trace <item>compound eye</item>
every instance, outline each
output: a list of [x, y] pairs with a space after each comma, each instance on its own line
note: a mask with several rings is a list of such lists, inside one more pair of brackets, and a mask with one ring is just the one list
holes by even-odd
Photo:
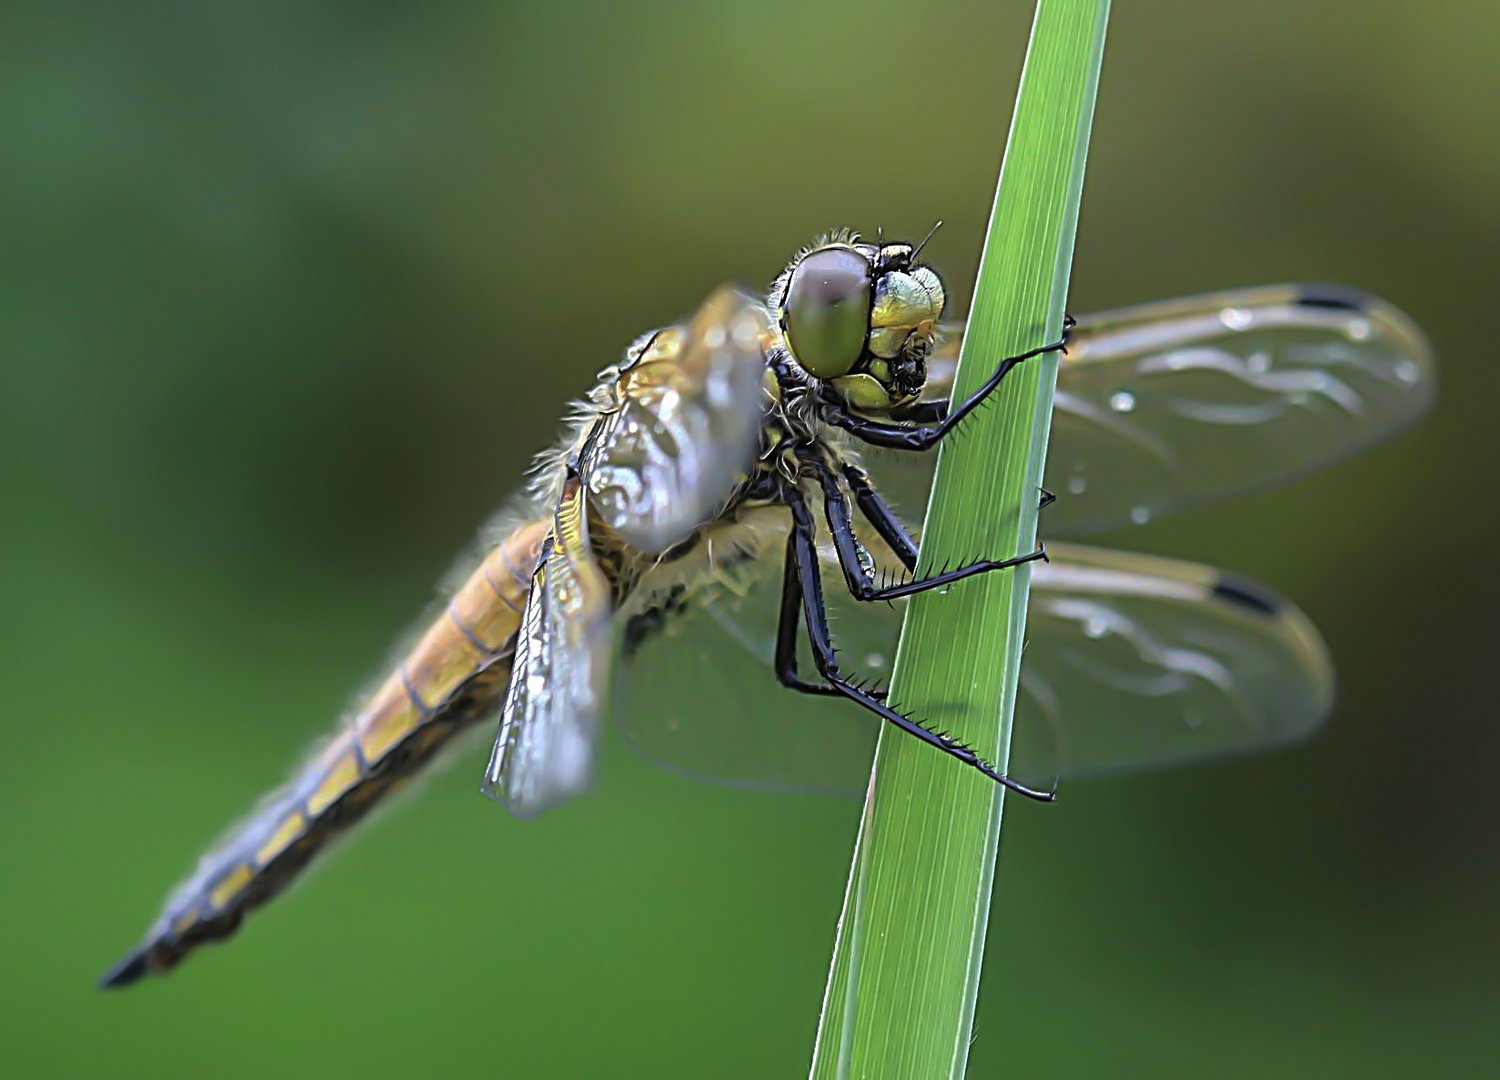
[[806, 255], [793, 270], [785, 299], [785, 328], [792, 355], [803, 368], [818, 379], [831, 379], [846, 374], [861, 356], [869, 329], [872, 289], [869, 261], [859, 252], [849, 247], [829, 246]]

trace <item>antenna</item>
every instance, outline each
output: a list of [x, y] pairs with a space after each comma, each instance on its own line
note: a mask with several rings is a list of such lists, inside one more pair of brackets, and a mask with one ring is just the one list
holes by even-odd
[[912, 252], [910, 258], [914, 262], [923, 249], [933, 236], [943, 224], [942, 220], [938, 220], [932, 227], [923, 239]]

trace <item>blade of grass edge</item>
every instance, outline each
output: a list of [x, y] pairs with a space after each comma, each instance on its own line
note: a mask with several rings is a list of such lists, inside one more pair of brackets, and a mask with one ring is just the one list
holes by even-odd
[[[960, 1076], [966, 1069], [1000, 830], [1003, 789], [889, 726], [881, 734], [836, 939], [811, 1068], [812, 1078]], [[1001, 359], [1060, 337], [1088, 143], [1110, 0], [1039, 0], [956, 375], [955, 399], [974, 392]], [[968, 579], [943, 593], [913, 597], [904, 625], [893, 675], [891, 698], [916, 716], [945, 728], [1002, 766], [1008, 754], [1029, 586], [1026, 568]], [[941, 450], [921, 544], [922, 568], [1028, 551], [1035, 545], [1039, 490], [1056, 382], [1057, 356], [1018, 367]]]

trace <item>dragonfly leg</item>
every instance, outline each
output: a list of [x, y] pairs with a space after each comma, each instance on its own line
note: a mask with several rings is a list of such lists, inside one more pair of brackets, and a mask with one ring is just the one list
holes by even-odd
[[1056, 791], [1039, 791], [1006, 777], [970, 748], [946, 734], [928, 728], [910, 716], [890, 707], [883, 698], [852, 683], [839, 671], [823, 599], [813, 519], [800, 492], [788, 485], [785, 495], [793, 516], [793, 527], [789, 536], [782, 608], [784, 626], [787, 621], [787, 612], [800, 609], [807, 622], [808, 635], [819, 672], [832, 688], [882, 719], [966, 764], [1011, 791], [1041, 801], [1053, 801]]
[[[799, 455], [799, 460], [817, 476], [823, 491], [825, 514], [850, 594], [857, 600], [871, 602], [897, 599], [944, 586], [978, 574], [1010, 568], [1046, 557], [1045, 547], [1024, 555], [1004, 560], [979, 560], [931, 575], [889, 585], [878, 585], [861, 559], [858, 542], [853, 530], [848, 501], [833, 471], [823, 462], [808, 452]], [[898, 541], [908, 549], [906, 553], [892, 543], [893, 550], [906, 561], [905, 554], [915, 555], [910, 540], [890, 509], [873, 489], [867, 486], [861, 506], [868, 513], [874, 508], [876, 516], [871, 518], [872, 524], [885, 536], [882, 524], [900, 529]]]
[[845, 462], [842, 466], [842, 472], [861, 512], [909, 571], [915, 571], [919, 548], [897, 515], [875, 489], [868, 475], [858, 466]]
[[789, 535], [782, 590], [774, 662], [777, 677], [783, 686], [802, 693], [829, 696], [843, 696], [841, 691], [825, 682], [813, 682], [805, 679], [798, 673], [797, 658], [797, 647], [802, 598], [798, 575], [798, 567], [792, 547], [793, 537]]
[[[1064, 336], [1057, 341], [1002, 360], [993, 373], [977, 391], [959, 405], [949, 407], [940, 422], [928, 424], [904, 425], [900, 423], [871, 420], [854, 414], [841, 402], [825, 402], [821, 409], [822, 419], [873, 445], [889, 448], [919, 451], [928, 450], [953, 430], [973, 411], [978, 408], [1009, 372], [1023, 362], [1051, 351], [1065, 351], [1068, 336], [1065, 329]], [[943, 403], [932, 402], [927, 404], [936, 407]]]
[[946, 417], [951, 406], [951, 398], [942, 398], [919, 401], [899, 411], [899, 419], [904, 422], [921, 425], [928, 425], [940, 422]]

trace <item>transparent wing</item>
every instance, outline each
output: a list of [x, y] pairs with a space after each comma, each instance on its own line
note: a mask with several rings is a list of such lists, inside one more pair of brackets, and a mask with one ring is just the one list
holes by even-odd
[[587, 483], [592, 507], [621, 540], [642, 551], [661, 552], [681, 541], [719, 511], [752, 460], [760, 437], [765, 357], [760, 344], [770, 328], [770, 316], [763, 304], [726, 286], [709, 297], [685, 325], [660, 330], [619, 373], [614, 384], [614, 400], [599, 420], [581, 455], [579, 468]]
[[[1338, 286], [1286, 285], [1211, 294], [1097, 314], [1080, 319], [1060, 368], [1045, 484], [1060, 497], [1044, 519], [1047, 535], [1078, 535], [1151, 520], [1178, 509], [1289, 481], [1376, 443], [1414, 423], [1433, 405], [1437, 375], [1428, 344], [1410, 319], [1389, 304], [1366, 293]], [[919, 515], [925, 506], [933, 455], [883, 453], [869, 462], [888, 494]], [[946, 397], [951, 387], [963, 326], [951, 324], [930, 363], [927, 397]]]
[[[1313, 731], [1332, 704], [1332, 673], [1323, 643], [1302, 612], [1265, 589], [1194, 564], [1069, 545], [1054, 545], [1051, 565], [1036, 566], [1009, 772], [1021, 780], [1044, 784], [1051, 779], [1175, 764], [1291, 743]], [[878, 721], [848, 703], [782, 690], [770, 665], [778, 574], [768, 557], [754, 588], [717, 589], [711, 599], [641, 647], [630, 672], [651, 689], [644, 696], [626, 687], [620, 726], [628, 741], [645, 756], [683, 773], [747, 785], [859, 794], [865, 787]], [[887, 677], [902, 616], [901, 605], [860, 605], [840, 595], [841, 580], [825, 566], [836, 643], [848, 669], [881, 678]], [[938, 705], [923, 717], [942, 728], [954, 723]]]
[[1059, 544], [1053, 565], [1039, 567], [1034, 574], [1011, 767], [1018, 777], [1078, 776], [1173, 765], [1281, 745], [1306, 739], [1326, 717], [1333, 704], [1333, 673], [1326, 649], [1314, 626], [1299, 609], [1263, 586], [1195, 564], [1093, 548]]
[[[878, 720], [859, 709], [831, 697], [810, 697], [784, 689], [774, 676], [773, 658], [784, 543], [771, 539], [758, 558], [747, 559], [696, 588], [685, 600], [635, 617], [626, 628], [626, 659], [619, 679], [612, 726], [639, 755], [678, 774], [730, 785], [817, 794], [859, 794], [866, 787]], [[882, 620], [869, 637], [889, 636], [892, 627]], [[828, 568], [837, 564], [829, 551], [825, 575], [830, 590], [835, 585]], [[815, 673], [810, 655], [804, 649], [801, 671]], [[836, 632], [848, 625], [840, 619]]]
[[585, 789], [591, 778], [595, 742], [612, 666], [611, 589], [589, 546], [585, 497], [577, 477], [568, 478], [526, 600], [497, 738], [481, 789], [519, 815], [530, 816]]

